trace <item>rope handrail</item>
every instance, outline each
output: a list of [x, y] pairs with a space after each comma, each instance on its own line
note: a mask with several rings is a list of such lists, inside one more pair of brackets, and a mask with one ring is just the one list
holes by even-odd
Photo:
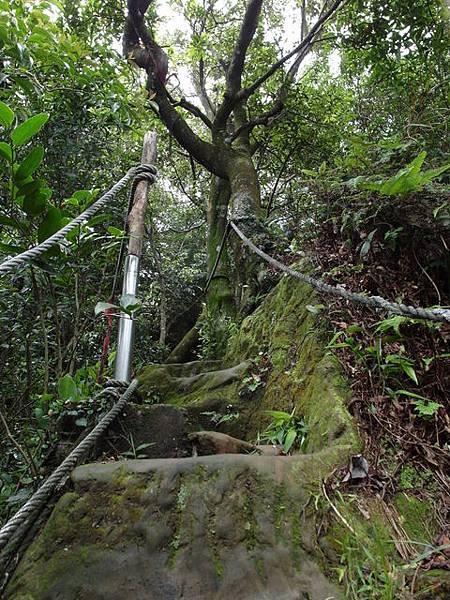
[[93, 429], [75, 448], [45, 481], [42, 485], [8, 522], [0, 530], [0, 550], [4, 548], [13, 540], [17, 530], [34, 517], [36, 512], [41, 509], [44, 504], [49, 498], [57, 486], [66, 478], [99, 438], [108, 428], [122, 411], [139, 384], [136, 378], [129, 384], [115, 380], [107, 382], [107, 386], [94, 398], [106, 395], [119, 396], [118, 388], [128, 385], [115, 404]]
[[90, 218], [94, 215], [105, 205], [115, 198], [127, 185], [132, 178], [133, 180], [133, 189], [142, 179], [147, 179], [154, 182], [156, 174], [156, 168], [152, 165], [141, 164], [132, 168], [109, 190], [78, 216], [65, 226], [41, 243], [7, 260], [0, 264], [0, 276], [10, 272], [20, 265], [38, 257], [62, 240], [70, 231]]
[[280, 270], [310, 285], [321, 292], [341, 297], [347, 300], [376, 308], [381, 308], [396, 314], [438, 322], [443, 322], [450, 323], [450, 310], [441, 307], [429, 309], [422, 308], [389, 301], [379, 296], [373, 296], [350, 292], [341, 287], [327, 284], [322, 281], [295, 270], [273, 258], [255, 245], [239, 228], [234, 221], [230, 221], [229, 225], [246, 246], [268, 263]]
[[[20, 545], [25, 534], [55, 490], [64, 483], [67, 477], [121, 412], [137, 387], [138, 383], [135, 378], [131, 383], [115, 380], [110, 380], [105, 388], [96, 395], [94, 400], [106, 395], [113, 396], [116, 401], [113, 406], [94, 428], [74, 449], [43, 483], [27, 502], [20, 509], [0, 530], [0, 563], [3, 564], [8, 561], [13, 551]], [[146, 180], [151, 183], [155, 181], [157, 170], [153, 164], [140, 164], [132, 168], [104, 194], [89, 207], [69, 223], [41, 243], [17, 255], [6, 260], [0, 264], [0, 276], [12, 271], [17, 267], [40, 256], [48, 250], [63, 240], [68, 233], [89, 219], [121, 192], [131, 180], [133, 181], [129, 194], [127, 218], [131, 207], [135, 192], [139, 182]], [[115, 288], [119, 267], [117, 265], [113, 288]], [[124, 243], [122, 241], [121, 256], [124, 250]], [[0, 594], [3, 587], [0, 581]], [[126, 386], [125, 392], [119, 392]]]

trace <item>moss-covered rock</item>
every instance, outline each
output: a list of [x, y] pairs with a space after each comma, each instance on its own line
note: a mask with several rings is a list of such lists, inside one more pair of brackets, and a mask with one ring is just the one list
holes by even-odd
[[[336, 466], [344, 464], [361, 446], [346, 405], [350, 393], [337, 364], [326, 348], [330, 335], [316, 307], [316, 293], [308, 286], [285, 276], [252, 314], [246, 318], [230, 341], [224, 360], [147, 366], [140, 375], [139, 393], [147, 401], [161, 401], [172, 406], [133, 409], [141, 442], [146, 443], [144, 421], [162, 411], [163, 416], [174, 411], [180, 419], [180, 435], [167, 445], [162, 434], [160, 441], [168, 458], [82, 466], [73, 473], [74, 490], [61, 498], [45, 528], [26, 553], [7, 590], [7, 600], [98, 599], [200, 600], [238, 598], [242, 600], [283, 600], [339, 598], [341, 593], [323, 574], [339, 574], [350, 584], [352, 596], [363, 600], [378, 597], [394, 598], [397, 589], [407, 589], [407, 571], [396, 567], [400, 554], [406, 559], [411, 557], [411, 544], [403, 546], [398, 534], [407, 541], [429, 545], [436, 530], [428, 505], [412, 495], [399, 494], [390, 506], [376, 498], [360, 499], [355, 493], [336, 497], [332, 512], [321, 484]], [[185, 434], [190, 427], [213, 429], [253, 442], [271, 421], [266, 410], [294, 410], [310, 426], [305, 453], [287, 457], [232, 454], [182, 458]], [[424, 593], [421, 598], [444, 598], [446, 587], [431, 579], [417, 578], [416, 584]], [[328, 509], [335, 516], [325, 535], [316, 541], [315, 519], [318, 508], [322, 520]], [[405, 466], [401, 474], [405, 480], [412, 476]], [[156, 438], [150, 426], [148, 435]]]
[[399, 514], [402, 526], [407, 535], [407, 539], [418, 544], [431, 544], [434, 540], [438, 532], [433, 512], [433, 508], [429, 500], [421, 499], [410, 494], [400, 492], [394, 499], [394, 505]]
[[236, 455], [220, 455], [194, 458], [136, 461], [79, 467], [73, 474], [75, 489], [60, 500], [44, 530], [27, 552], [7, 590], [7, 598], [38, 600], [89, 598], [115, 600], [124, 598], [206, 600], [234, 597], [242, 600], [279, 598], [283, 600], [340, 598], [339, 590], [324, 577], [316, 563], [312, 539], [315, 524], [307, 509], [313, 457], [267, 457]]
[[[328, 338], [324, 324], [314, 308], [316, 293], [309, 285], [284, 277], [254, 312], [242, 322], [237, 334], [230, 339], [228, 351], [223, 361], [199, 361], [178, 365], [151, 365], [145, 368], [139, 376], [141, 394], [145, 397], [155, 392], [162, 393], [164, 401], [183, 406], [197, 407], [199, 413], [210, 411], [226, 414], [229, 407], [240, 417], [233, 422], [226, 421], [219, 427], [220, 431], [252, 441], [266, 428], [270, 420], [265, 410], [296, 410], [297, 415], [304, 416], [310, 431], [306, 450], [312, 452], [333, 446], [342, 460], [358, 448], [359, 442], [350, 416], [345, 407], [349, 394], [349, 390], [334, 359], [325, 351]], [[250, 370], [258, 371], [258, 358], [263, 354], [272, 366], [264, 385], [251, 394], [243, 384], [244, 376]]]

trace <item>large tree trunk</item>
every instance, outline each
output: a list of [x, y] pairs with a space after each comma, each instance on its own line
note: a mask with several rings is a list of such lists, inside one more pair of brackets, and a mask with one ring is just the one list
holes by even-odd
[[[145, 24], [144, 16], [152, 0], [127, 0], [128, 12], [124, 29], [123, 44], [124, 55], [147, 72], [147, 88], [157, 105], [158, 116], [180, 145], [215, 178], [212, 187], [208, 213], [208, 268], [211, 273], [225, 228], [228, 201], [231, 201], [233, 218], [247, 235], [270, 252], [270, 237], [262, 224], [259, 181], [252, 159], [250, 136], [253, 129], [260, 125], [266, 125], [282, 111], [287, 89], [292, 82], [303, 59], [321, 33], [326, 22], [344, 1], [336, 0], [330, 6], [326, 2], [319, 17], [307, 34], [306, 0], [302, 0], [303, 14], [301, 43], [274, 63], [250, 83], [244, 75], [247, 53], [257, 31], [264, 0], [248, 0], [231, 55], [226, 62], [225, 85], [222, 100], [218, 106], [214, 106], [209, 97], [205, 80], [205, 63], [200, 59], [198, 74], [194, 75], [194, 84], [205, 112], [198, 106], [183, 98], [175, 100], [166, 87], [168, 68], [168, 57], [155, 40], [153, 34]], [[261, 265], [255, 256], [249, 254], [234, 241], [234, 272], [237, 306], [240, 312], [246, 312], [256, 299], [259, 288]], [[208, 312], [224, 316], [225, 323], [234, 311], [227, 261], [225, 254], [212, 281], [207, 299]], [[266, 111], [250, 117], [247, 108], [248, 100], [293, 57], [294, 61], [284, 74], [276, 95], [276, 99]], [[199, 120], [210, 130], [207, 137], [201, 137], [181, 114], [179, 108]]]
[[[245, 233], [254, 240], [257, 245], [261, 245], [267, 248], [267, 242], [270, 242], [267, 232], [261, 222], [262, 215], [260, 189], [258, 177], [249, 149], [244, 149], [233, 151], [233, 157], [229, 164], [229, 179], [231, 191], [231, 208], [232, 218]], [[235, 296], [240, 315], [245, 315], [254, 305], [259, 288], [258, 275], [261, 268], [261, 261], [257, 256], [250, 253], [234, 235], [231, 238], [235, 267]]]
[[[207, 214], [208, 226], [207, 254], [208, 266], [208, 275], [213, 271], [226, 229], [228, 217], [228, 207], [230, 199], [230, 186], [227, 180], [213, 176], [211, 183], [210, 196], [208, 200]], [[234, 316], [235, 308], [227, 249], [225, 244], [214, 275], [210, 283], [207, 295], [207, 308], [209, 313], [214, 315], [220, 313], [230, 317]]]

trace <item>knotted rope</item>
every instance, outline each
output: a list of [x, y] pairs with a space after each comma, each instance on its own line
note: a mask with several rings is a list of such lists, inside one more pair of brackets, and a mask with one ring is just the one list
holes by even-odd
[[108, 191], [77, 217], [64, 227], [41, 243], [25, 251], [18, 255], [7, 260], [0, 264], [0, 275], [6, 274], [22, 264], [37, 258], [61, 241], [71, 231], [97, 213], [100, 209], [111, 201], [125, 188], [129, 181], [133, 179], [133, 184], [132, 188], [133, 194], [138, 183], [144, 179], [154, 182], [156, 175], [156, 168], [152, 165], [142, 164], [132, 168]]
[[[107, 381], [107, 387], [94, 397], [94, 401], [106, 395], [112, 396], [119, 399], [94, 428], [65, 459], [25, 504], [0, 530], [0, 551], [12, 541], [18, 529], [31, 520], [47, 501], [56, 488], [63, 482], [79, 462], [108, 428], [122, 411], [139, 384], [136, 378], [129, 384], [115, 380]], [[121, 395], [120, 391], [124, 386], [128, 386]]]

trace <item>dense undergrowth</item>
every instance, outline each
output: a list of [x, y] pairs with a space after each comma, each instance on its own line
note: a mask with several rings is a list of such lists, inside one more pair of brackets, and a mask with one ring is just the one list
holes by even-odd
[[[351, 531], [346, 527], [341, 549], [342, 573], [349, 598], [421, 598], [438, 589], [441, 576], [417, 586], [417, 579], [432, 569], [449, 567], [448, 533], [450, 486], [449, 471], [450, 427], [448, 404], [450, 384], [449, 324], [428, 322], [399, 315], [388, 315], [328, 296], [319, 307], [336, 332], [327, 348], [338, 357], [353, 392], [347, 407], [355, 419], [364, 443], [363, 457], [368, 461], [368, 475], [363, 484], [352, 487], [341, 483], [345, 472], [337, 473], [328, 483], [330, 490], [335, 490], [339, 510], [347, 517]], [[425, 191], [388, 199], [373, 193], [350, 192], [345, 188], [318, 191], [327, 217], [319, 228], [318, 236], [308, 244], [316, 266], [316, 274], [329, 283], [354, 291], [376, 295], [414, 306], [450, 306], [448, 247], [448, 193], [440, 185]], [[416, 498], [418, 512], [411, 515], [412, 523], [433, 522], [434, 528], [421, 533], [432, 544], [425, 548], [416, 543], [419, 530], [404, 531], [405, 517], [398, 517], [398, 499], [405, 492], [410, 506]], [[378, 502], [396, 534], [375, 525], [371, 532], [366, 531], [353, 513], [375, 517], [374, 502]], [[374, 538], [369, 548], [363, 541], [366, 535]], [[426, 506], [427, 517], [420, 516], [421, 507]]]
[[[347, 374], [353, 382], [352, 410], [367, 432], [369, 445], [376, 454], [376, 464], [383, 464], [383, 440], [400, 446], [403, 454], [397, 456], [396, 474], [401, 475], [401, 464], [412, 456], [420, 457], [418, 468], [437, 468], [444, 481], [448, 465], [449, 424], [447, 411], [450, 357], [448, 352], [449, 328], [446, 324], [427, 322], [399, 315], [385, 315], [332, 299], [328, 303], [328, 317], [337, 331], [329, 347], [339, 354]], [[377, 205], [374, 214], [365, 215], [349, 229], [348, 214], [357, 215], [365, 201], [356, 195], [330, 196], [335, 213], [324, 226], [313, 248], [321, 275], [330, 283], [342, 285], [348, 289], [377, 295], [416, 306], [450, 305], [448, 250], [448, 227], [433, 217], [437, 208], [448, 206], [448, 196], [438, 188], [433, 192], [419, 193], [387, 202], [382, 198], [366, 198], [366, 205]]]

